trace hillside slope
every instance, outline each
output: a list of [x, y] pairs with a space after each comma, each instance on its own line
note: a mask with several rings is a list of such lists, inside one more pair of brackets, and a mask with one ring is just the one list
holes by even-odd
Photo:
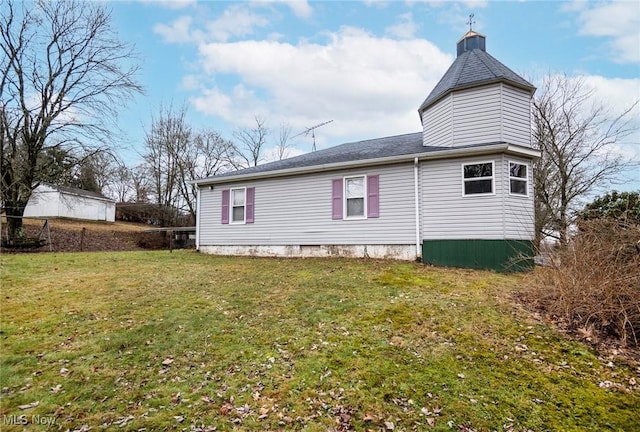
[[[142, 250], [137, 244], [137, 234], [149, 227], [145, 225], [121, 222], [109, 223], [103, 222], [68, 220], [62, 219], [50, 219], [48, 229], [44, 226], [44, 220], [24, 219], [24, 226], [27, 236], [47, 239], [50, 231], [51, 250], [58, 252], [103, 251], [123, 251]], [[40, 248], [27, 250], [31, 252], [40, 251], [50, 251], [49, 244]], [[2, 253], [21, 252], [14, 249], [3, 248]], [[3, 220], [3, 236], [6, 235], [4, 231], [6, 220]]]

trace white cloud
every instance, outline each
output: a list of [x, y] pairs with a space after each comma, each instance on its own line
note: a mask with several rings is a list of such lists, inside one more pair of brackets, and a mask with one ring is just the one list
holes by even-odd
[[576, 9], [578, 13], [578, 20], [581, 26], [579, 31], [581, 35], [600, 37], [608, 38], [609, 52], [613, 60], [619, 63], [640, 63], [640, 34], [638, 30], [640, 26], [640, 8], [637, 2], [617, 1], [602, 3], [578, 3]]
[[266, 18], [250, 11], [245, 5], [238, 4], [231, 6], [224, 11], [221, 16], [214, 20], [207, 23], [206, 27], [208, 35], [213, 41], [226, 41], [233, 37], [251, 35], [256, 27], [264, 27], [269, 23]]
[[389, 35], [394, 36], [401, 39], [410, 39], [414, 38], [419, 28], [413, 19], [412, 13], [406, 13], [399, 16], [396, 24], [390, 26], [385, 29], [385, 33]]
[[196, 4], [198, 0], [143, 0], [144, 2], [149, 4], [156, 5], [169, 9], [183, 9], [191, 6]]
[[288, 6], [295, 15], [300, 18], [309, 18], [313, 13], [313, 9], [310, 5], [307, 0], [253, 0], [251, 3], [254, 5], [260, 5], [283, 4]]
[[301, 18], [308, 18], [313, 14], [313, 10], [309, 4], [306, 0], [285, 0], [284, 2], [291, 8], [295, 15]]
[[[593, 89], [595, 99], [603, 104], [604, 108], [610, 113], [610, 118], [614, 118], [620, 115], [626, 110], [633, 106], [633, 104], [640, 100], [640, 78], [629, 79], [615, 78], [607, 78], [600, 76], [589, 75], [583, 77], [585, 85]], [[630, 122], [629, 126], [635, 129], [633, 133], [624, 139], [616, 145], [616, 151], [621, 154], [627, 159], [634, 160], [640, 163], [640, 105], [636, 105], [628, 115]], [[637, 178], [636, 181], [640, 181], [640, 174], [636, 173]]]
[[178, 18], [172, 23], [168, 25], [164, 24], [156, 24], [154, 27], [154, 32], [162, 36], [165, 42], [172, 43], [184, 43], [191, 42], [197, 39], [197, 35], [191, 32], [192, 17], [188, 16], [183, 16]]
[[428, 41], [417, 39], [400, 41], [373, 36], [360, 29], [345, 27], [336, 32], [328, 34], [328, 42], [324, 44], [301, 42], [295, 45], [276, 41], [242, 41], [231, 43], [212, 43], [200, 45], [203, 73], [237, 75], [241, 84], [226, 92], [220, 87], [204, 88], [201, 95], [191, 98], [196, 109], [212, 116], [218, 116], [235, 125], [250, 124], [255, 114], [268, 118], [283, 118], [298, 131], [322, 121], [334, 120], [330, 127], [324, 128], [323, 133], [338, 136], [374, 137], [416, 131], [421, 129], [417, 109], [453, 60]]
[[225, 42], [232, 38], [252, 35], [256, 28], [266, 26], [270, 23], [264, 16], [254, 13], [245, 4], [233, 4], [225, 10], [218, 18], [206, 22], [204, 26], [206, 31], [194, 29], [194, 18], [191, 16], [183, 16], [178, 18], [170, 24], [156, 24], [153, 31], [161, 36], [165, 42], [172, 43], [201, 43], [209, 41], [218, 41]]

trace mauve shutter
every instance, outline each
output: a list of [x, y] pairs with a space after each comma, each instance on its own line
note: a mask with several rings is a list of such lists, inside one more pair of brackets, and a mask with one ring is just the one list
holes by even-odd
[[254, 219], [255, 197], [255, 187], [251, 187], [246, 189], [246, 223], [254, 223]]
[[222, 194], [221, 217], [221, 223], [224, 224], [228, 224], [229, 222], [229, 207], [230, 195], [230, 191], [231, 190], [227, 189], [226, 190], [222, 190]]
[[332, 179], [332, 219], [343, 219], [343, 179]]
[[379, 218], [379, 175], [373, 175], [367, 177], [367, 191], [368, 197], [367, 216], [370, 218]]

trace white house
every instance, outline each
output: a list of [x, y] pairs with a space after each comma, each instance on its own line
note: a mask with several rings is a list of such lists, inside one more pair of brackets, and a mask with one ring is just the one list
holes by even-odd
[[108, 198], [98, 193], [70, 187], [41, 184], [33, 191], [32, 195], [27, 204], [24, 214], [25, 217], [40, 217], [65, 218], [89, 220], [115, 222], [115, 201]]
[[203, 253], [279, 256], [369, 256], [422, 261], [442, 265], [503, 270], [527, 268], [533, 265], [534, 216], [532, 162], [540, 153], [531, 146], [531, 98], [535, 90], [532, 85], [486, 52], [484, 36], [470, 30], [457, 44], [457, 58], [418, 110], [422, 125], [421, 132], [344, 144], [276, 162], [198, 180], [197, 247]]

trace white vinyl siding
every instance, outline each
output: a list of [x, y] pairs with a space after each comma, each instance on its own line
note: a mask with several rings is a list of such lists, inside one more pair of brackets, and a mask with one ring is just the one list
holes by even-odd
[[[530, 240], [534, 239], [533, 214], [532, 174], [530, 168], [528, 174], [529, 197], [515, 196], [509, 195], [509, 162], [526, 163], [530, 165], [530, 161], [518, 158], [509, 158], [503, 155], [496, 155], [492, 157], [465, 158], [454, 160], [429, 161], [420, 163], [421, 227], [422, 238], [427, 240], [448, 239], [501, 239]], [[460, 185], [462, 181], [461, 164], [484, 163], [491, 160], [494, 164], [494, 195], [471, 195], [463, 197], [460, 194]]]
[[[421, 231], [423, 239], [514, 239], [529, 240], [533, 239], [533, 200], [531, 187], [532, 173], [528, 172], [530, 196], [526, 197], [509, 195], [508, 161], [531, 164], [526, 159], [512, 158], [500, 154], [492, 157], [463, 158], [455, 160], [429, 161], [421, 163], [420, 172], [421, 206]], [[494, 162], [494, 194], [461, 196], [460, 185], [462, 181], [461, 164]]]
[[503, 131], [503, 141], [518, 145], [531, 146], [531, 101], [530, 94], [526, 91], [502, 84], [503, 92], [502, 98], [503, 102], [503, 121], [502, 125]]
[[531, 106], [530, 95], [527, 91], [519, 89], [504, 83], [497, 83], [466, 90], [454, 91], [422, 113], [423, 129], [423, 145], [428, 146], [439, 146], [452, 147], [501, 142], [531, 146]]
[[493, 195], [472, 195], [465, 197], [461, 196], [461, 187], [462, 177], [461, 164], [474, 163], [482, 163], [493, 160], [494, 167], [498, 166], [499, 155], [494, 158], [466, 158], [450, 160], [429, 161], [421, 163], [420, 177], [421, 191], [422, 239], [503, 239], [503, 223], [501, 199], [502, 191], [502, 185], [500, 181], [495, 181]]
[[453, 145], [452, 120], [452, 95], [450, 94], [431, 107], [424, 113], [422, 118], [423, 124], [423, 145], [428, 146], [437, 146], [450, 147]]
[[453, 147], [488, 143], [501, 142], [501, 103], [500, 84], [488, 86], [453, 93]]
[[[508, 157], [504, 157], [501, 170], [505, 173], [504, 219], [505, 238], [531, 240], [535, 237], [534, 216], [534, 202], [532, 165], [530, 160]], [[508, 193], [509, 181], [508, 177], [509, 163], [518, 163], [527, 165], [527, 188], [528, 196], [514, 195]]]
[[[413, 163], [363, 169], [346, 170], [243, 182], [242, 186], [256, 188], [255, 199], [256, 218], [254, 223], [241, 226], [231, 224], [221, 225], [221, 190], [232, 189], [241, 184], [235, 183], [214, 185], [212, 190], [207, 186], [201, 188], [201, 208], [199, 224], [200, 245], [324, 245], [373, 244], [410, 244], [415, 242], [415, 216], [413, 186]], [[357, 220], [332, 220], [332, 180], [336, 178], [370, 175], [379, 175], [379, 199], [380, 217]]]

